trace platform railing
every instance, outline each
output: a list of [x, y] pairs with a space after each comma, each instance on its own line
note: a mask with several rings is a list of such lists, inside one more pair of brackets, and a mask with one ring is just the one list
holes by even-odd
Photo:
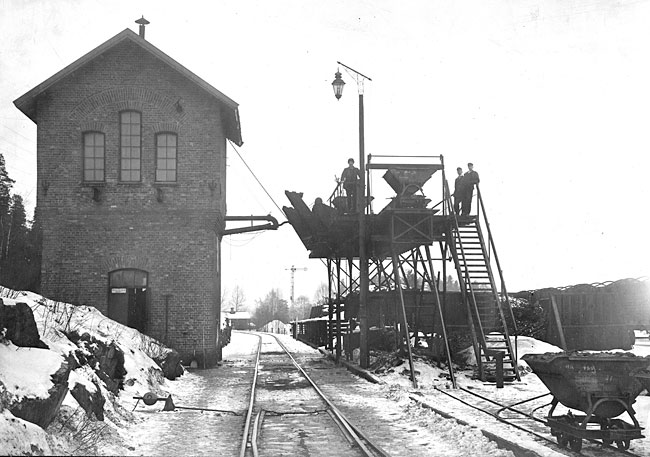
[[337, 178], [337, 184], [331, 195], [329, 197], [327, 201], [329, 206], [333, 206], [334, 200], [338, 197], [343, 196], [343, 188], [342, 181]]

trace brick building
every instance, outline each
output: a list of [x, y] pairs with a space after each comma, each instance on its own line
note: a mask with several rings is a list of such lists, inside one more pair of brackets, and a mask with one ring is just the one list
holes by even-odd
[[192, 358], [211, 366], [220, 356], [217, 345], [220, 313], [220, 244], [226, 209], [226, 140], [242, 145], [237, 104], [145, 40], [143, 23], [139, 35], [127, 28], [14, 101], [15, 105], [37, 125], [37, 213], [43, 226], [42, 294], [55, 300], [95, 306], [105, 315], [157, 338], [177, 349], [188, 363]]

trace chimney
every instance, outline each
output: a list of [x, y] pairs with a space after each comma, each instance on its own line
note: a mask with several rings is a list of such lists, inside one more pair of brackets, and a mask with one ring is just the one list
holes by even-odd
[[139, 24], [139, 36], [144, 39], [145, 37], [145, 26], [151, 22], [147, 21], [143, 16], [141, 18], [135, 21], [135, 23]]

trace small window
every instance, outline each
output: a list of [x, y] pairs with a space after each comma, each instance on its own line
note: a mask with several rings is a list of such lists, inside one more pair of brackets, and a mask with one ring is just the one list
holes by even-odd
[[120, 112], [120, 180], [124, 182], [139, 182], [141, 179], [141, 116], [139, 112], [132, 111]]
[[104, 181], [105, 160], [105, 156], [104, 152], [105, 146], [104, 134], [97, 132], [88, 132], [83, 134], [83, 180], [89, 182], [97, 182]]
[[175, 134], [167, 133], [162, 133], [157, 135], [156, 140], [156, 182], [176, 182], [177, 158], [177, 137]]

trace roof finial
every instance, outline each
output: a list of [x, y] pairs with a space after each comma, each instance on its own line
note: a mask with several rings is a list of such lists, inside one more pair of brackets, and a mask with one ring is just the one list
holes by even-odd
[[147, 21], [143, 16], [141, 18], [135, 21], [135, 23], [139, 24], [139, 36], [144, 39], [145, 37], [145, 26], [151, 22]]

